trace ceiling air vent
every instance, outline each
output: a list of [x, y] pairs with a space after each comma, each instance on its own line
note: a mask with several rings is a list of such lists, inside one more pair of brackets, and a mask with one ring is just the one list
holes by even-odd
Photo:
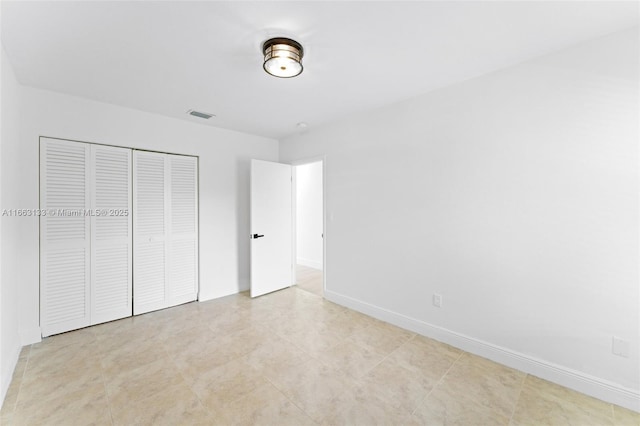
[[206, 120], [216, 116], [213, 114], [211, 114], [194, 110], [188, 110], [187, 112], [189, 115], [204, 119], [208, 119]]

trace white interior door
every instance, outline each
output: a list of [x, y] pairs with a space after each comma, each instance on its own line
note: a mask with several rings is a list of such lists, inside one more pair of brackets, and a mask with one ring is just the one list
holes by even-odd
[[42, 336], [47, 336], [88, 326], [90, 325], [90, 219], [83, 213], [90, 208], [90, 190], [89, 185], [90, 155], [89, 144], [42, 138], [40, 153], [40, 208], [48, 213], [40, 218], [40, 264], [41, 320]]
[[289, 165], [252, 159], [251, 167], [251, 298], [291, 286], [293, 269], [292, 260], [292, 169]]

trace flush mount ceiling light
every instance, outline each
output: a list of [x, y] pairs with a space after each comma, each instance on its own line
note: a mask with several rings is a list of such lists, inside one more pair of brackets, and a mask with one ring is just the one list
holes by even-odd
[[264, 60], [263, 67], [267, 73], [276, 77], [285, 78], [289, 78], [297, 76], [304, 70], [301, 61], [304, 54], [303, 48], [300, 43], [288, 38], [279, 37], [270, 39], [264, 42], [263, 47]]

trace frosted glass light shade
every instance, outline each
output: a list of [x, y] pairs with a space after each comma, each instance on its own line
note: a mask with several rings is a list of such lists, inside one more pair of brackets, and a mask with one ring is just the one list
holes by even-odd
[[285, 78], [295, 77], [303, 71], [303, 67], [301, 62], [303, 55], [303, 47], [297, 42], [287, 38], [274, 38], [266, 41], [263, 45], [264, 60], [263, 67], [266, 72], [276, 77]]

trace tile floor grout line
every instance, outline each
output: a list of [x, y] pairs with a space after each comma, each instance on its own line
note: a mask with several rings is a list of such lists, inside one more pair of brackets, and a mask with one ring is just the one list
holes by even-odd
[[178, 372], [184, 383], [195, 396], [196, 398], [209, 414], [213, 414], [209, 409], [204, 403], [197, 392], [193, 388], [192, 384], [188, 382], [182, 371], [177, 364], [174, 359], [169, 353], [166, 348], [164, 344], [161, 345], [166, 355], [174, 366]]
[[218, 416], [222, 416], [226, 420], [227, 420], [225, 416], [221, 413], [212, 411], [204, 402], [201, 398], [199, 394], [193, 389], [192, 385], [188, 384], [184, 378], [184, 376], [182, 376], [185, 383], [185, 384], [188, 388], [193, 394], [197, 400], [207, 413], [213, 418], [217, 418]]
[[[417, 335], [417, 333], [413, 333], [413, 335], [399, 346], [395, 349], [390, 352], [387, 356], [372, 368], [369, 372], [373, 371], [376, 368], [386, 360], [394, 353], [399, 350], [404, 346], [415, 339]], [[410, 412], [409, 411], [409, 416], [412, 416], [415, 411], [417, 407]], [[401, 368], [405, 368], [403, 367], [401, 366]]]
[[[107, 381], [105, 377], [105, 372], [103, 364], [104, 357], [104, 353], [102, 350], [99, 352], [100, 364], [100, 371], [104, 389], [106, 400], [107, 398], [107, 405], [109, 412], [111, 423], [113, 425], [115, 425], [115, 421], [113, 413], [112, 406], [107, 387]], [[97, 341], [97, 334], [96, 339]], [[95, 336], [95, 331], [94, 334]]]
[[611, 405], [611, 418], [615, 425], [615, 410], [613, 404], [609, 404]]
[[[316, 422], [307, 412], [306, 410], [305, 410], [294, 401], [281, 389], [267, 376], [263, 374], [264, 377], [271, 386], [272, 386], [286, 398], [292, 404], [297, 408], [315, 424], [320, 424], [320, 422]], [[315, 358], [310, 358], [313, 359]]]
[[16, 398], [14, 402], [12, 410], [11, 409], [12, 414], [14, 414], [17, 408], [20, 395], [24, 382], [24, 378], [25, 378], [31, 355], [31, 353], [32, 345], [28, 345], [28, 352], [26, 355], [26, 359], [24, 368], [22, 373], [22, 377], [20, 379], [20, 383], [18, 387]]
[[[363, 375], [363, 377], [370, 373], [371, 372], [380, 365], [386, 360], [394, 353], [400, 349], [402, 347], [409, 342], [414, 339], [417, 334], [414, 333], [412, 337], [408, 339], [399, 346], [393, 350], [385, 356], [377, 363]], [[356, 342], [353, 343], [364, 349], [368, 349], [361, 346]]]
[[[305, 409], [294, 402], [282, 389], [267, 376], [263, 372], [262, 375], [267, 381], [271, 385], [296, 407], [300, 410], [315, 424], [321, 424], [321, 420], [317, 422]], [[326, 363], [310, 354], [304, 349], [297, 346], [292, 342], [286, 339], [284, 339], [293, 345], [307, 356], [309, 359], [301, 363], [303, 364], [306, 362], [313, 362], [324, 366], [332, 369], [332, 366]], [[345, 388], [338, 394], [341, 395], [349, 390]], [[346, 340], [346, 338], [340, 340]]]
[[113, 425], [115, 425], [115, 421], [113, 413], [112, 406], [107, 388], [106, 380], [105, 378], [104, 369], [101, 368], [101, 376], [106, 399], [107, 399], [107, 409], [108, 407], [111, 423]]
[[[165, 355], [173, 365], [180, 376], [183, 382], [187, 387], [194, 395], [198, 401], [205, 410], [212, 418], [216, 418], [215, 414], [221, 415], [219, 413], [213, 413], [204, 403], [201, 399], [199, 394], [194, 390], [192, 385], [188, 382], [185, 376], [174, 359], [166, 348], [164, 342], [159, 342]], [[148, 397], [151, 398], [151, 396]]]
[[521, 382], [518, 392], [518, 394], [515, 400], [509, 419], [508, 425], [512, 424], [513, 417], [517, 409], [522, 393], [528, 374], [525, 373]]
[[[194, 388], [192, 384], [187, 381], [185, 375], [171, 356], [164, 345], [162, 345], [165, 353], [171, 361], [187, 386], [196, 397], [205, 410], [211, 415], [218, 414], [224, 416], [223, 414], [217, 413], [213, 413], [201, 398]], [[261, 373], [261, 376], [266, 380], [265, 387], [267, 383], [271, 385], [289, 400], [289, 398], [278, 388], [270, 381], [268, 377]], [[247, 395], [242, 395], [233, 400], [230, 401], [222, 405], [226, 406], [240, 400]], [[259, 348], [255, 348], [235, 359], [241, 360], [246, 365], [246, 362], [241, 359]], [[231, 358], [230, 360], [218, 366], [211, 368], [214, 369], [219, 368], [233, 361]], [[290, 401], [308, 417], [308, 414], [294, 403]], [[213, 333], [217, 332], [208, 324], [206, 325]], [[236, 333], [232, 331], [226, 334], [229, 335]], [[256, 390], [254, 388], [250, 393]], [[220, 408], [224, 407], [217, 407]]]
[[460, 359], [466, 352], [465, 351], [461, 351], [461, 352], [454, 362], [451, 364], [447, 370], [441, 377], [438, 381], [432, 388], [423, 398], [414, 409], [411, 414], [413, 416], [419, 407], [420, 403], [424, 402], [442, 382], [447, 375], [450, 371], [457, 363]]
[[611, 418], [614, 423], [614, 425], [616, 420], [615, 409], [614, 404], [610, 404], [611, 408]]
[[[615, 415], [615, 410], [614, 405], [616, 404], [609, 403], [608, 404], [611, 408], [610, 419], [613, 423], [615, 426], [615, 420], [616, 422]], [[593, 413], [589, 413], [589, 417], [591, 418], [595, 417]], [[637, 424], [640, 424], [640, 420], [639, 418], [639, 423]]]

